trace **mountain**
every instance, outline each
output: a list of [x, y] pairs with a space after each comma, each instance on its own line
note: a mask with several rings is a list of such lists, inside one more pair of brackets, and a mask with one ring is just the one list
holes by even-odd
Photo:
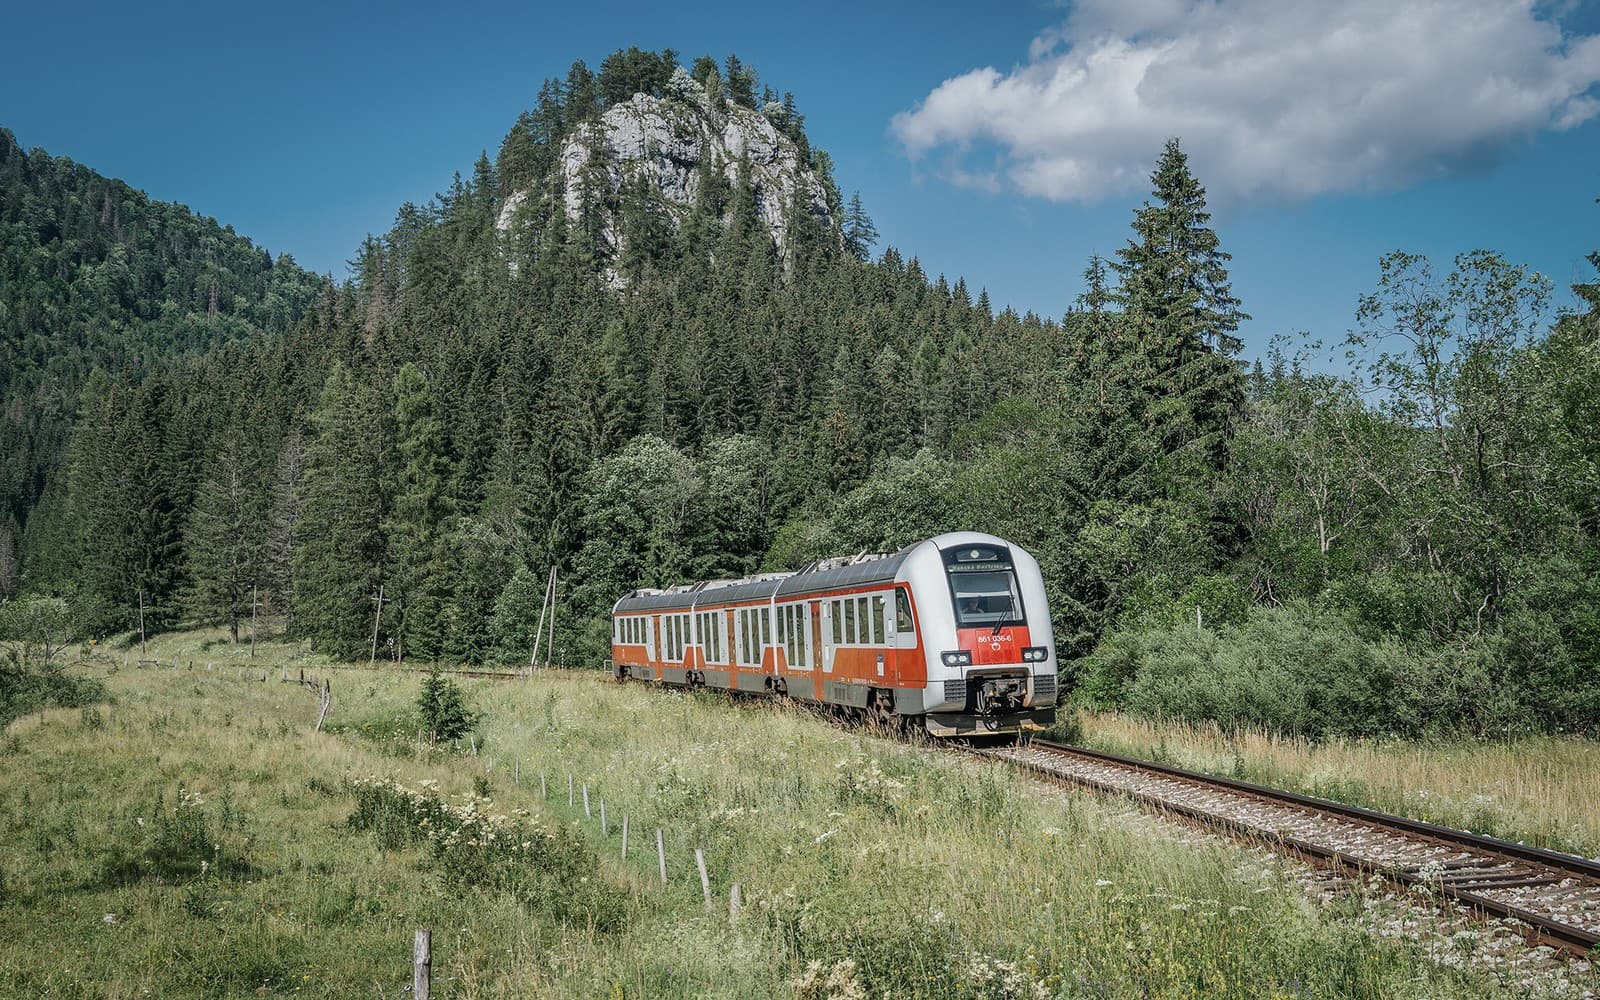
[[[791, 122], [791, 113], [774, 101], [760, 113], [711, 92], [679, 68], [668, 89], [669, 98], [641, 93], [607, 109], [596, 121], [582, 124], [561, 142], [553, 181], [564, 193], [563, 205], [569, 223], [580, 223], [586, 204], [599, 205], [601, 253], [614, 260], [625, 252], [624, 199], [636, 191], [657, 201], [677, 230], [696, 206], [716, 197], [712, 189], [748, 189], [758, 218], [765, 227], [780, 258], [788, 251], [790, 216], [799, 211], [825, 229], [837, 231], [837, 192], [813, 170], [801, 145], [779, 128]], [[514, 234], [522, 210], [530, 204], [535, 189], [523, 188], [507, 192], [496, 220], [502, 234]], [[731, 205], [720, 216], [723, 223], [731, 223]], [[607, 270], [614, 283], [621, 280], [615, 270]]]
[[14, 553], [17, 537], [64, 452], [83, 384], [96, 367], [134, 377], [182, 358], [200, 356], [222, 344], [291, 330], [326, 283], [281, 254], [277, 259], [232, 230], [181, 205], [155, 201], [125, 183], [39, 149], [24, 151], [11, 131], [0, 128], [0, 456], [0, 597], [16, 586], [14, 558], [7, 573], [3, 553]]

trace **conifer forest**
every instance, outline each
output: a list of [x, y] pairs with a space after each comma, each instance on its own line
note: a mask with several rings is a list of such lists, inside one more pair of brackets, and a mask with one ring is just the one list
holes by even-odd
[[[1059, 261], [1063, 288], [1083, 289], [1053, 315], [1018, 314], [956, 276], [926, 273], [912, 247], [884, 246], [862, 201], [807, 136], [802, 106], [743, 62], [628, 49], [549, 81], [500, 142], [426, 204], [399, 205], [392, 228], [354, 248], [346, 280], [317, 276], [228, 228], [0, 132], [0, 631], [110, 642], [207, 622], [246, 642], [251, 620], [333, 657], [413, 663], [526, 664], [552, 566], [559, 576], [553, 656], [571, 666], [605, 665], [611, 604], [628, 589], [794, 568], [821, 557], [888, 550], [945, 530], [987, 530], [1025, 546], [1044, 567], [1067, 696], [1081, 705], [1319, 737], [1600, 731], [1600, 279], [1575, 287], [1580, 309], [1560, 309], [1552, 280], [1488, 248], [1440, 261], [1397, 250], [1376, 260], [1343, 345], [1282, 338], [1259, 361], [1240, 358], [1239, 323], [1249, 317], [1180, 135], [1149, 151], [1149, 189], [1120, 246], [1100, 258]], [[621, 106], [753, 124], [788, 161], [778, 175], [749, 160], [699, 163], [680, 198], [642, 160], [618, 161], [600, 126]]]

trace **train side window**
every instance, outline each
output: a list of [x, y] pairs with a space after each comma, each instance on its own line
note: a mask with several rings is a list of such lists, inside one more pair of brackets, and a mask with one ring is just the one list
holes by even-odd
[[761, 609], [760, 616], [762, 628], [762, 640], [763, 648], [768, 645], [772, 645], [772, 627], [770, 607]]
[[869, 624], [870, 620], [869, 601], [865, 596], [856, 600], [858, 608], [857, 612], [859, 629], [859, 642], [864, 645], [869, 644], [871, 640]]
[[805, 666], [809, 664], [808, 657], [809, 625], [806, 607], [796, 608], [796, 621], [798, 626], [797, 631], [798, 635], [797, 646], [799, 653], [796, 666]]
[[857, 642], [856, 619], [856, 601], [849, 600], [844, 603], [844, 635], [846, 643], [853, 644]]
[[842, 619], [840, 602], [832, 601], [829, 605], [832, 628], [832, 641], [835, 646], [842, 644]]
[[873, 641], [874, 645], [883, 645], [885, 641], [885, 598], [881, 595], [876, 595], [871, 599], [872, 611]]

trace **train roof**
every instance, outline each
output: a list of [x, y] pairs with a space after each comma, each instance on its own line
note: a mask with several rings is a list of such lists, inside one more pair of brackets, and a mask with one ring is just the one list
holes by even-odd
[[768, 574], [746, 580], [703, 582], [666, 591], [636, 590], [624, 596], [614, 605], [613, 615], [649, 611], [684, 611], [702, 607], [758, 602], [825, 591], [893, 583], [908, 558], [921, 546], [931, 544], [941, 550], [955, 546], [984, 543], [1010, 545], [1005, 540], [987, 533], [964, 531], [947, 533], [911, 544], [892, 554], [855, 556], [820, 561], [792, 574]]
[[868, 558], [859, 556], [838, 566], [836, 560], [827, 560], [796, 573], [714, 586], [699, 585], [668, 591], [633, 591], [616, 603], [612, 613], [620, 614], [662, 610], [690, 610], [696, 607], [755, 602], [821, 591], [893, 582], [906, 559], [923, 542], [916, 542], [895, 553]]

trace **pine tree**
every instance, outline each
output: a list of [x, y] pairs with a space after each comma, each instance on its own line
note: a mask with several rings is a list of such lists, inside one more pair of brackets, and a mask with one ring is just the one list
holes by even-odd
[[198, 488], [185, 537], [190, 586], [189, 603], [199, 615], [226, 620], [232, 643], [238, 644], [240, 618], [248, 613], [261, 580], [264, 563], [266, 526], [264, 495], [257, 480], [260, 473], [246, 444], [235, 434], [226, 434]]
[[863, 206], [860, 193], [856, 191], [852, 196], [844, 217], [843, 228], [846, 248], [858, 260], [864, 261], [868, 259], [872, 248], [879, 239], [879, 234], [872, 221]]
[[1205, 207], [1205, 190], [1192, 174], [1177, 139], [1169, 140], [1152, 176], [1154, 203], [1148, 201], [1135, 214], [1134, 239], [1118, 252], [1112, 265], [1122, 281], [1115, 300], [1130, 323], [1140, 351], [1150, 366], [1151, 382], [1146, 388], [1156, 396], [1169, 452], [1195, 441], [1203, 442], [1213, 461], [1220, 461], [1223, 445], [1243, 401], [1240, 374], [1228, 359], [1241, 345], [1234, 333], [1247, 317], [1231, 290], [1226, 264], [1231, 256], [1222, 251]]
[[[298, 546], [295, 551], [292, 596], [296, 626], [316, 649], [345, 660], [368, 656], [380, 589], [385, 548], [383, 526], [386, 508], [387, 427], [381, 397], [337, 364], [330, 373], [311, 421], [315, 433], [308, 445]], [[379, 628], [379, 640], [389, 633]]]
[[443, 651], [445, 631], [444, 610], [449, 597], [450, 563], [446, 532], [453, 505], [445, 490], [451, 478], [436, 401], [425, 376], [410, 362], [399, 370], [393, 385], [396, 474], [393, 487], [393, 510], [385, 525], [388, 543], [386, 591], [393, 604], [400, 659], [408, 655], [435, 660]]

